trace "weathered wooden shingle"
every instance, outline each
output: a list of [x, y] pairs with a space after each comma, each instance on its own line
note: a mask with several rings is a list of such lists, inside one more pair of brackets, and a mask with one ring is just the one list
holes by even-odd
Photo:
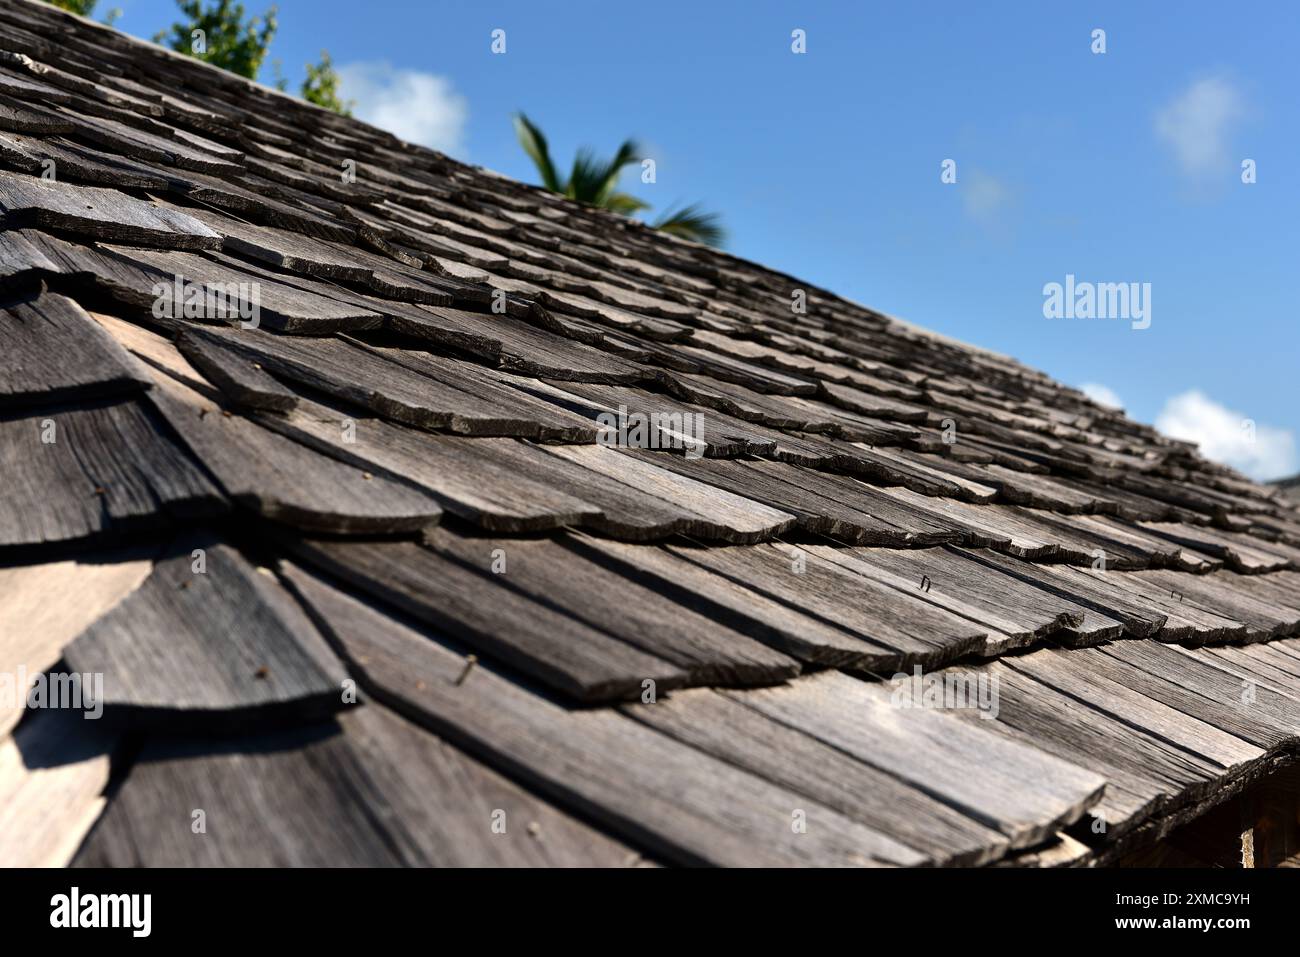
[[0, 171], [0, 208], [5, 228], [34, 227], [71, 233], [98, 240], [132, 243], [172, 249], [219, 249], [222, 237], [202, 223], [178, 210], [139, 200], [119, 191], [95, 187], [85, 187]]
[[843, 565], [829, 562], [798, 547], [767, 544], [754, 546], [721, 548], [668, 546], [675, 555], [722, 575], [743, 586], [767, 594], [829, 624], [834, 624], [874, 644], [894, 650], [901, 665], [935, 665], [983, 648], [994, 631], [989, 626], [957, 615], [905, 592], [887, 587]]
[[103, 794], [109, 780], [110, 755], [117, 740], [113, 733], [75, 713], [42, 711], [13, 733], [0, 737], [0, 862], [7, 867], [62, 867], [72, 859], [82, 839], [100, 815], [106, 803]]
[[[137, 588], [149, 574], [156, 548], [147, 547], [86, 554], [79, 559], [0, 567], [0, 670], [1, 680], [16, 683], [21, 673], [33, 678], [58, 664], [64, 649], [82, 631]], [[0, 703], [0, 739], [24, 716], [27, 697], [16, 692]]]
[[448, 528], [436, 528], [423, 536], [426, 547], [473, 567], [492, 572], [501, 583], [540, 602], [560, 608], [598, 628], [619, 636], [622, 640], [684, 668], [691, 684], [737, 685], [772, 684], [795, 677], [801, 669], [795, 660], [753, 639], [744, 632], [674, 603], [669, 596], [628, 578], [566, 546], [568, 536], [534, 540], [515, 540], [465, 535]]
[[200, 467], [168, 433], [162, 419], [138, 399], [115, 403], [51, 407], [0, 416], [0, 473], [6, 476], [6, 507], [0, 511], [0, 546], [62, 542], [110, 532], [123, 534], [138, 528], [163, 526], [172, 518], [213, 516], [226, 510], [225, 500]]
[[[563, 805], [571, 806], [671, 861], [751, 866], [809, 864], [836, 865], [920, 864], [924, 856], [878, 831], [850, 819], [810, 798], [661, 734], [610, 709], [569, 710], [531, 692], [481, 663], [466, 672], [466, 659], [433, 636], [423, 633], [301, 571], [290, 579], [343, 646], [368, 685], [394, 705], [489, 763], [511, 768], [524, 782]], [[799, 835], [791, 825], [797, 810], [810, 822], [806, 832]]]
[[[788, 276], [453, 160], [38, 4], [0, 5], [0, 344], [0, 669], [101, 668], [111, 713], [151, 724], [120, 751], [108, 814], [80, 859], [109, 864], [617, 864], [638, 850], [670, 864], [1101, 863], [1201, 812], [1296, 748], [1300, 650], [1300, 516], [1268, 490], [1015, 361], [894, 320]], [[101, 807], [107, 743], [92, 761], [18, 770], [0, 805], [0, 862], [64, 859]], [[910, 680], [980, 680], [997, 691], [988, 708], [901, 708], [898, 671]], [[155, 568], [153, 555], [215, 517], [237, 546], [213, 544], [208, 577], [190, 574], [183, 550]], [[622, 411], [662, 416], [644, 432], [605, 428]], [[339, 653], [371, 704], [345, 704]], [[192, 841], [192, 810], [213, 810], [204, 842]], [[502, 807], [506, 834], [485, 831], [485, 809]], [[126, 539], [135, 552], [98, 553], [99, 539]], [[28, 713], [19, 735], [54, 726]], [[277, 737], [270, 720], [311, 723]], [[0, 737], [24, 713], [0, 712]]]
[[[545, 803], [466, 755], [377, 705], [365, 705], [342, 716], [338, 723], [202, 743], [159, 739], [145, 746], [106, 814], [77, 854], [76, 867], [308, 866], [635, 866], [639, 854]], [[202, 810], [209, 840], [194, 839], [194, 809]]]
[[299, 556], [397, 608], [583, 702], [608, 701], [640, 695], [645, 680], [665, 689], [686, 684], [690, 672], [664, 655], [649, 652], [600, 627], [577, 617], [573, 610], [557, 608], [511, 587], [488, 569], [474, 568], [430, 549], [408, 543], [348, 543], [325, 540], [302, 540], [291, 546]]
[[679, 692], [653, 705], [623, 705], [625, 714], [693, 747], [814, 799], [848, 817], [895, 837], [939, 865], [979, 864], [1000, 858], [1010, 846], [1010, 838], [926, 792], [846, 753], [815, 736], [775, 720], [741, 700], [706, 688]]
[[728, 696], [933, 795], [976, 820], [1005, 834], [1013, 846], [1026, 847], [1044, 840], [1057, 826], [1073, 822], [1102, 797], [1106, 778], [1032, 747], [1010, 741], [984, 728], [994, 723], [977, 718], [967, 723], [940, 710], [922, 707], [900, 708], [890, 699], [897, 696], [897, 687], [860, 681], [840, 673], [811, 676], [784, 688], [723, 692]]
[[133, 359], [104, 332], [73, 299], [43, 291], [38, 295], [0, 306], [0, 410], [19, 405], [43, 404], [140, 392], [148, 387], [148, 378]]
[[260, 326], [293, 334], [319, 335], [337, 331], [370, 328], [382, 322], [379, 312], [306, 290], [241, 266], [238, 262], [183, 252], [152, 250], [121, 246], [106, 246], [105, 251], [115, 260], [123, 261], [122, 269], [107, 280], [110, 286], [121, 288], [128, 300], [145, 303], [154, 314], [180, 322], [229, 325]]
[[65, 649], [64, 657], [72, 671], [103, 676], [103, 704], [107, 718], [171, 728], [188, 726], [209, 728], [329, 714], [344, 707], [346, 673], [308, 618], [268, 571], [257, 569], [233, 547], [212, 536], [192, 535], [174, 541], [139, 588], [92, 624]]
[[400, 423], [462, 434], [493, 436], [510, 435], [562, 441], [595, 441], [596, 428], [583, 417], [559, 409], [494, 380], [479, 366], [436, 357], [398, 356], [399, 362], [365, 345], [334, 338], [289, 339], [251, 330], [194, 330], [189, 335], [198, 342], [210, 342], [270, 371]]
[[510, 438], [470, 438], [435, 434], [356, 414], [345, 408], [302, 399], [288, 416], [259, 415], [258, 422], [360, 467], [380, 469], [401, 477], [432, 493], [447, 511], [494, 531], [529, 532], [557, 528], [600, 517], [602, 511], [595, 505], [535, 478], [533, 472], [520, 467], [522, 443]]
[[1100, 802], [1089, 812], [1099, 823], [1089, 828], [1087, 840], [1102, 848], [1119, 846], [1145, 820], [1158, 817], [1166, 828], [1195, 814], [1219, 789], [1262, 768], [1267, 748], [1289, 747], [1300, 728], [1300, 704], [1267, 688], [1247, 706], [1243, 705], [1241, 681], [1228, 669], [1194, 659], [1202, 655], [1152, 642], [1122, 642], [1108, 647], [1065, 652], [1046, 650], [982, 667], [980, 674], [999, 683], [999, 708], [995, 721], [984, 722], [964, 711], [959, 714], [982, 727], [1103, 774], [1108, 783]]
[[813, 546], [808, 552], [823, 560], [837, 564], [928, 603], [987, 626], [991, 631], [981, 652], [986, 655], [999, 654], [1048, 636], [1072, 644], [1095, 643], [1120, 637], [1123, 623], [1055, 594], [1034, 588], [1021, 580], [965, 558], [946, 548], [898, 550]]
[[344, 534], [413, 532], [437, 523], [443, 511], [433, 495], [392, 476], [373, 473], [330, 457], [231, 412], [166, 374], [157, 372], [149, 399], [232, 500], [271, 520], [312, 531]]
[[726, 622], [799, 659], [812, 664], [848, 668], [863, 672], [893, 670], [902, 662], [902, 655], [895, 649], [845, 629], [840, 622], [825, 621], [799, 607], [788, 604], [679, 555], [665, 545], [638, 545], [577, 534], [571, 536], [568, 544], [616, 567], [625, 576], [650, 583], [683, 607], [694, 608], [713, 619]]
[[213, 341], [183, 333], [176, 339], [176, 347], [193, 366], [210, 382], [219, 388], [232, 405], [244, 409], [255, 409], [285, 412], [293, 409], [298, 401], [297, 395], [277, 381], [263, 369], [260, 363], [235, 354]]

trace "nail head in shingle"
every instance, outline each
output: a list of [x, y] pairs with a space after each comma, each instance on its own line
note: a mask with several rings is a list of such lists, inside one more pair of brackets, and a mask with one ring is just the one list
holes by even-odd
[[258, 668], [255, 673], [255, 678], [263, 680], [268, 679], [270, 675], [270, 668], [264, 665]]
[[477, 662], [477, 657], [473, 654], [469, 654], [465, 660], [465, 667], [455, 682], [455, 686], [460, 686], [465, 681]]

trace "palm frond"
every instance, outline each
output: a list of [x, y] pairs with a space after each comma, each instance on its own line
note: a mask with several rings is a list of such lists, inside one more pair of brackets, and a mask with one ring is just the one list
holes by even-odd
[[[587, 205], [604, 208], [623, 216], [630, 216], [650, 208], [650, 204], [634, 196], [617, 190], [618, 181], [624, 168], [637, 162], [643, 150], [634, 139], [625, 140], [611, 159], [601, 160], [591, 148], [582, 148], [576, 153], [568, 180], [561, 183], [551, 159], [545, 135], [521, 112], [513, 116], [516, 135], [522, 147], [535, 164], [546, 188]], [[653, 223], [653, 228], [690, 240], [713, 246], [721, 246], [726, 237], [719, 215], [702, 211], [698, 204], [692, 204], [674, 212], [670, 210]]]
[[653, 223], [652, 227], [677, 236], [711, 246], [721, 246], [727, 236], [725, 230], [721, 225], [719, 214], [702, 212], [698, 204], [691, 204], [678, 211], [666, 213]]
[[606, 165], [602, 175], [601, 187], [598, 196], [597, 204], [603, 206], [606, 200], [614, 191], [623, 168], [631, 164], [636, 163], [641, 153], [639, 145], [633, 140], [623, 141], [614, 157]]
[[577, 151], [564, 193], [570, 198], [586, 204], [596, 205], [604, 183], [605, 166], [590, 148], [584, 147]]
[[514, 124], [517, 138], [521, 146], [536, 166], [545, 188], [553, 192], [565, 192], [564, 187], [560, 183], [550, 156], [547, 140], [540, 130], [522, 112], [515, 115]]
[[612, 192], [606, 199], [603, 208], [624, 216], [630, 216], [640, 211], [651, 208], [649, 204], [632, 195], [620, 192]]
[[584, 147], [576, 156], [566, 192], [570, 197], [593, 206], [605, 207], [609, 198], [614, 192], [623, 168], [637, 161], [641, 149], [634, 140], [627, 140], [621, 145], [613, 158], [607, 161], [600, 161], [592, 150]]

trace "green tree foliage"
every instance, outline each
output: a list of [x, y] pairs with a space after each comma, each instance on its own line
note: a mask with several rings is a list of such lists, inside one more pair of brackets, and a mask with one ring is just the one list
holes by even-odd
[[[51, 4], [62, 9], [81, 16], [87, 17], [91, 16], [97, 4], [97, 0], [46, 0]], [[105, 16], [104, 22], [109, 25], [113, 24], [122, 14], [121, 8], [111, 8]]]
[[46, 0], [53, 5], [67, 11], [83, 16], [90, 16], [93, 12], [94, 7], [96, 6], [97, 0]]
[[[581, 149], [576, 156], [568, 180], [561, 182], [549, 153], [549, 145], [542, 131], [521, 112], [514, 117], [515, 131], [521, 146], [533, 162], [545, 188], [579, 202], [629, 216], [649, 208], [649, 204], [629, 194], [616, 191], [618, 180], [624, 168], [639, 161], [641, 149], [634, 140], [625, 140], [611, 160], [602, 161], [588, 148]], [[725, 234], [717, 214], [703, 212], [694, 204], [677, 211], [666, 214], [652, 224], [656, 228], [680, 237], [715, 246], [723, 244]]]
[[[176, 0], [183, 19], [153, 38], [179, 52], [192, 55], [227, 70], [255, 80], [278, 28], [277, 7], [271, 6], [264, 15], [248, 17], [242, 3], [231, 0], [194, 0]], [[342, 100], [339, 94], [339, 78], [327, 51], [322, 51], [321, 62], [306, 66], [307, 76], [301, 87], [302, 96], [307, 101], [347, 116], [351, 115], [352, 102]], [[272, 61], [273, 83], [281, 91], [288, 87], [279, 59]], [[196, 48], [195, 31], [203, 31], [203, 45]], [[93, 4], [94, 0], [60, 0], [60, 2]]]
[[675, 212], [668, 212], [653, 223], [654, 228], [685, 238], [713, 246], [720, 246], [725, 240], [725, 231], [721, 225], [719, 214], [702, 212], [697, 204], [691, 204]]
[[306, 65], [307, 77], [301, 88], [302, 97], [307, 101], [345, 116], [351, 116], [351, 111], [354, 101], [343, 101], [338, 94], [339, 78], [328, 52], [323, 50], [320, 63]]
[[[278, 27], [277, 11], [274, 6], [261, 16], [247, 17], [243, 4], [232, 0], [209, 0], [209, 5], [205, 7], [202, 0], [176, 0], [184, 19], [172, 26], [170, 35], [165, 30], [153, 38], [179, 52], [192, 55], [236, 74], [255, 79]], [[195, 30], [203, 31], [203, 50], [196, 48]]]

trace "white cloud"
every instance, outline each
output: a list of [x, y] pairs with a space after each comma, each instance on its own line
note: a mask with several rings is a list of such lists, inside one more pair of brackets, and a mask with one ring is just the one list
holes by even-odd
[[979, 170], [973, 170], [964, 180], [961, 186], [964, 209], [968, 216], [978, 221], [989, 223], [996, 219], [1011, 198], [1010, 190], [998, 178]]
[[455, 92], [447, 78], [415, 70], [395, 68], [386, 61], [348, 63], [338, 67], [341, 98], [355, 101], [354, 115], [403, 139], [449, 153], [460, 152], [468, 111], [467, 99]]
[[1104, 385], [1096, 383], [1085, 383], [1080, 387], [1082, 392], [1093, 401], [1102, 406], [1118, 410], [1123, 408], [1123, 402], [1115, 391]]
[[1295, 437], [1290, 431], [1270, 426], [1256, 424], [1245, 416], [1217, 403], [1198, 390], [1193, 390], [1171, 397], [1155, 421], [1156, 428], [1170, 437], [1196, 442], [1207, 458], [1233, 467], [1257, 480], [1271, 480], [1297, 472], [1297, 453]]
[[1245, 103], [1242, 96], [1232, 82], [1223, 77], [1208, 77], [1196, 81], [1155, 114], [1155, 128], [1157, 135], [1171, 147], [1180, 166], [1187, 175], [1197, 178], [1224, 171], [1235, 165], [1229, 151], [1229, 138], [1233, 128], [1244, 114]]

